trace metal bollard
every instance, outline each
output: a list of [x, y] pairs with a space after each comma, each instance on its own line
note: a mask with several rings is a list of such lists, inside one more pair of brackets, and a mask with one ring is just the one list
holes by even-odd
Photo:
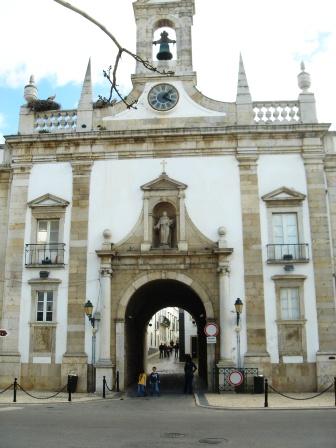
[[268, 381], [269, 380], [265, 379], [265, 394], [264, 407], [267, 408], [268, 406]]
[[119, 385], [119, 371], [117, 371], [116, 374], [116, 391], [119, 392], [120, 392]]
[[106, 380], [104, 375], [103, 378], [103, 397], [105, 400], [106, 396], [106, 388], [105, 390], [106, 386]]
[[70, 375], [68, 375], [68, 381], [67, 385], [68, 393], [68, 402], [71, 402], [72, 401], [71, 392]]
[[13, 392], [13, 402], [15, 402], [16, 404], [17, 398], [16, 399], [17, 391], [17, 378], [15, 378], [14, 381], [13, 387], [14, 385]]
[[334, 377], [334, 388], [335, 402], [335, 408], [336, 406], [336, 377]]

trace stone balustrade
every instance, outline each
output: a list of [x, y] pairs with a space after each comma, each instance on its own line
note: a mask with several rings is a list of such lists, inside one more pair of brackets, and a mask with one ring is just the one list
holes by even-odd
[[54, 133], [55, 132], [72, 132], [76, 130], [77, 118], [77, 110], [59, 110], [55, 111], [40, 112], [35, 113], [34, 124], [34, 131], [39, 133], [48, 132]]
[[262, 102], [253, 102], [254, 120], [255, 124], [290, 124], [301, 123], [299, 105], [298, 101], [281, 101], [277, 102], [271, 101], [264, 101]]

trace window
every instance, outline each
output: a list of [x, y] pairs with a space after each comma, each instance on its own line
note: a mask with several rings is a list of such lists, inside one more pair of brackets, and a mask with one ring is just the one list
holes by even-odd
[[64, 226], [66, 210], [69, 202], [48, 193], [29, 202], [28, 205], [31, 209], [32, 220], [30, 241], [26, 244], [25, 263], [27, 267], [34, 267], [34, 265], [48, 264], [49, 265], [64, 265], [64, 259], [65, 245], [62, 241], [64, 240]]
[[301, 275], [276, 275], [272, 277], [275, 288], [276, 312], [277, 317], [276, 322], [278, 330], [278, 347], [280, 359], [285, 359], [280, 357], [296, 356], [300, 356], [305, 360], [307, 351], [306, 332], [305, 325], [306, 325], [304, 301], [304, 282], [307, 276]]
[[272, 213], [273, 237], [273, 244], [297, 244], [298, 242], [297, 213]]
[[267, 263], [297, 262], [309, 262], [309, 255], [308, 244], [304, 243], [303, 220], [303, 206], [306, 196], [296, 191], [285, 187], [282, 187], [274, 191], [263, 196], [262, 198], [267, 208], [268, 222], [268, 231], [269, 235], [267, 247]]
[[59, 221], [58, 219], [56, 220], [38, 220], [37, 231], [37, 244], [50, 243], [58, 243], [59, 239]]
[[300, 319], [300, 307], [299, 288], [280, 288], [281, 315], [281, 320], [296, 320]]
[[53, 291], [37, 291], [37, 296], [36, 317], [36, 321], [41, 322], [51, 322], [53, 319]]

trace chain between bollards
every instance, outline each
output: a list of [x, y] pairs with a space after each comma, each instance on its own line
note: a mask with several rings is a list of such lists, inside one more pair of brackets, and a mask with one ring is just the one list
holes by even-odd
[[264, 406], [266, 408], [268, 408], [268, 381], [269, 380], [265, 379], [265, 384], [264, 391], [265, 395]]

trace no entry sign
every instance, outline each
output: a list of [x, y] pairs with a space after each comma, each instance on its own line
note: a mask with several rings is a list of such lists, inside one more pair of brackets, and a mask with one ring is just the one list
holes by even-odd
[[243, 374], [239, 371], [235, 370], [235, 371], [230, 372], [228, 379], [229, 383], [233, 386], [238, 386], [242, 384], [244, 379], [243, 376]]
[[217, 336], [219, 332], [219, 328], [217, 324], [212, 322], [205, 324], [204, 332], [207, 337], [212, 337]]

